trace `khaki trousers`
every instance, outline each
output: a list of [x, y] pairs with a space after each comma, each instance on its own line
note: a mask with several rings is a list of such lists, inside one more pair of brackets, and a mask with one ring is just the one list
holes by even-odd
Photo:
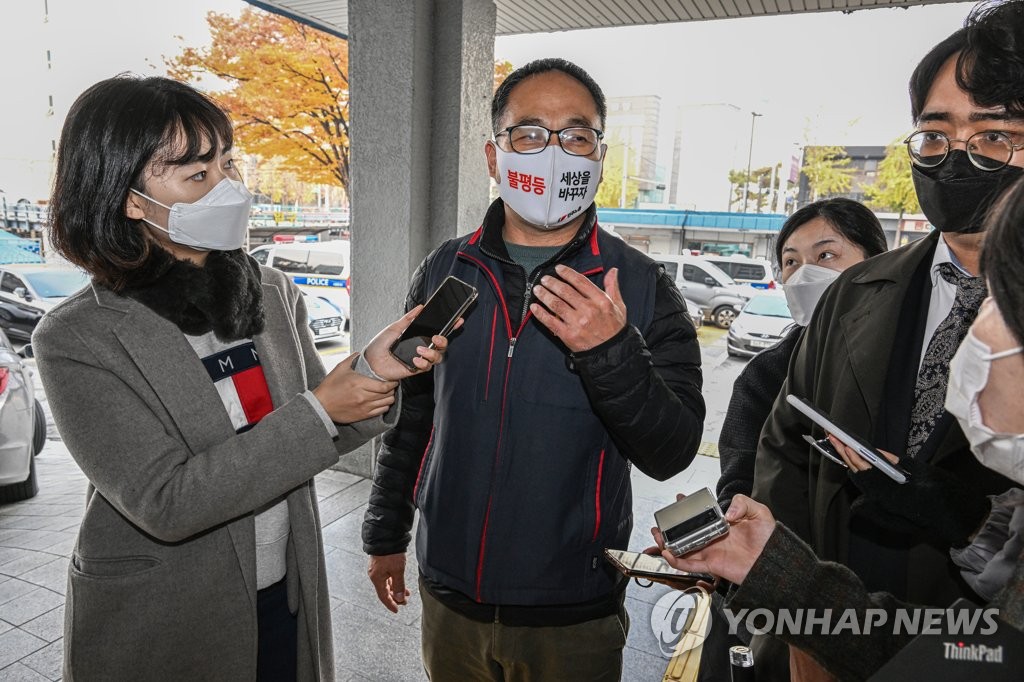
[[496, 623], [482, 623], [466, 618], [439, 602], [425, 589], [421, 589], [422, 611], [422, 655], [426, 672], [431, 682], [617, 682], [621, 679], [622, 657], [628, 630], [628, 619], [624, 606], [619, 614], [571, 626], [543, 627], [514, 627]]

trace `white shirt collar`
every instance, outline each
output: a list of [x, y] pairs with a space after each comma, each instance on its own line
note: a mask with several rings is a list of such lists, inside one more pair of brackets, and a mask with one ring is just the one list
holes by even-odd
[[956, 257], [949, 248], [944, 236], [940, 235], [935, 250], [931, 267], [931, 273], [932, 287], [936, 286], [941, 278], [939, 271], [939, 265], [946, 263], [951, 263], [963, 274], [969, 277], [973, 277], [973, 275], [965, 270]]

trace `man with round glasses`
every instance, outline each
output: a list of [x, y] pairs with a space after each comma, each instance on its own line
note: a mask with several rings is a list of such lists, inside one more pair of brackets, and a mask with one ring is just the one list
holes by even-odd
[[[927, 237], [848, 269], [824, 295], [790, 366], [786, 384], [760, 437], [753, 495], [813, 546], [821, 558], [842, 562], [855, 571], [870, 591], [886, 592], [915, 603], [946, 607], [961, 596], [978, 600], [951, 560], [949, 549], [966, 545], [990, 512], [989, 496], [1006, 491], [1013, 483], [978, 464], [957, 421], [944, 409], [950, 362], [987, 293], [978, 269], [984, 217], [1001, 193], [1024, 173], [1024, 41], [1024, 1], [976, 7], [965, 27], [934, 47], [915, 69], [910, 83], [911, 105], [916, 131], [906, 139], [917, 197], [934, 231]], [[849, 471], [809, 451], [802, 438], [812, 427], [785, 400], [787, 393], [805, 398], [830, 414], [843, 429], [899, 457], [899, 465], [911, 475], [902, 486], [868, 465]]]
[[403, 384], [403, 413], [395, 428], [385, 435], [363, 528], [364, 550], [371, 555], [369, 575], [383, 604], [394, 612], [406, 602], [405, 563], [415, 509], [420, 511], [416, 545], [423, 608], [421, 624], [424, 665], [431, 680], [619, 680], [628, 624], [624, 606], [625, 584], [603, 558], [604, 548], [627, 548], [632, 526], [631, 465], [662, 481], [680, 472], [692, 461], [702, 434], [705, 411], [697, 335], [673, 280], [653, 260], [598, 227], [594, 199], [602, 174], [605, 99], [596, 83], [580, 67], [560, 59], [544, 59], [515, 70], [497, 89], [492, 104], [493, 138], [485, 144], [486, 165], [500, 192], [476, 233], [447, 242], [428, 256], [414, 275], [407, 305], [422, 303], [449, 274], [474, 285], [480, 293], [435, 375], [418, 376]]

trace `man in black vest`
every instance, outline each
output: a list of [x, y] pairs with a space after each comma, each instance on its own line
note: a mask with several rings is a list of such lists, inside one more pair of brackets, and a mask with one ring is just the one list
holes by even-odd
[[[826, 292], [797, 351], [781, 394], [762, 433], [756, 464], [754, 497], [767, 504], [776, 517], [808, 541], [821, 558], [838, 561], [852, 568], [871, 591], [884, 591], [914, 603], [945, 606], [962, 596], [976, 598], [949, 557], [949, 548], [964, 546], [986, 517], [990, 506], [986, 496], [1010, 489], [1011, 481], [978, 464], [957, 421], [943, 409], [950, 361], [985, 297], [985, 283], [978, 273], [984, 215], [1003, 189], [1021, 176], [1024, 165], [1024, 93], [1008, 88], [1007, 65], [1021, 64], [1024, 46], [1014, 25], [1006, 21], [973, 22], [933, 48], [916, 69], [910, 83], [912, 114], [918, 130], [906, 139], [916, 191], [924, 213], [936, 229], [925, 238], [852, 267]], [[850, 472], [812, 452], [802, 438], [812, 427], [785, 400], [787, 393], [805, 398], [830, 414], [839, 426], [898, 456], [902, 467], [912, 474], [903, 486], [859, 462]], [[1021, 14], [1024, 4], [1016, 0], [1003, 11]]]
[[403, 384], [403, 408], [398, 424], [384, 437], [362, 535], [378, 597], [393, 612], [406, 603], [405, 562], [415, 508], [420, 510], [415, 549], [419, 564], [424, 664], [432, 680], [618, 680], [628, 625], [624, 607], [625, 586], [603, 558], [604, 548], [626, 548], [632, 527], [631, 464], [660, 481], [679, 473], [693, 460], [702, 432], [705, 413], [698, 342], [681, 295], [660, 266], [597, 225], [594, 198], [601, 177], [606, 104], [600, 88], [582, 69], [561, 59], [544, 59], [517, 69], [497, 90], [492, 105], [493, 138], [485, 146], [488, 168], [500, 192], [475, 234], [446, 242], [424, 260], [413, 279], [407, 305], [421, 304], [448, 274], [475, 285], [480, 294], [436, 374], [417, 377]]

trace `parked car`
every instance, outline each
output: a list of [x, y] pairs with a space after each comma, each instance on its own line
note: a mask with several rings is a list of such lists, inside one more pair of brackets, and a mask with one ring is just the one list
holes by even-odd
[[785, 296], [780, 292], [768, 292], [753, 296], [730, 327], [727, 337], [727, 351], [730, 356], [752, 357], [778, 343], [794, 324]]
[[30, 371], [24, 361], [14, 350], [8, 337], [0, 330], [0, 504], [28, 499], [36, 495], [38, 488], [34, 458], [43, 448], [46, 438], [46, 424], [44, 410], [34, 396], [34, 385]]
[[697, 256], [684, 255], [650, 254], [651, 258], [665, 267], [667, 272], [674, 280], [685, 298], [696, 304], [703, 312], [705, 318], [720, 327], [728, 328], [742, 307], [753, 294], [750, 288], [736, 284], [730, 276], [713, 264]]
[[351, 271], [350, 244], [349, 240], [335, 240], [323, 242], [309, 242], [277, 243], [258, 246], [250, 251], [250, 255], [261, 264], [278, 269], [289, 275], [299, 288], [314, 296], [328, 301], [341, 311], [347, 323], [350, 312]]
[[734, 281], [740, 284], [746, 284], [759, 289], [775, 289], [777, 285], [771, 263], [764, 259], [757, 259], [739, 255], [724, 256], [711, 254], [701, 257], [715, 265], [732, 277]]
[[333, 338], [340, 337], [345, 326], [345, 316], [332, 302], [309, 294], [303, 290], [304, 301], [306, 305], [308, 324], [313, 334], [315, 344]]
[[695, 328], [700, 329], [703, 323], [704, 313], [694, 302], [684, 298], [688, 314], [690, 316]]
[[90, 278], [84, 271], [65, 265], [39, 264], [10, 264], [0, 266], [0, 327], [11, 337], [28, 340], [40, 318], [58, 303], [88, 284]]

